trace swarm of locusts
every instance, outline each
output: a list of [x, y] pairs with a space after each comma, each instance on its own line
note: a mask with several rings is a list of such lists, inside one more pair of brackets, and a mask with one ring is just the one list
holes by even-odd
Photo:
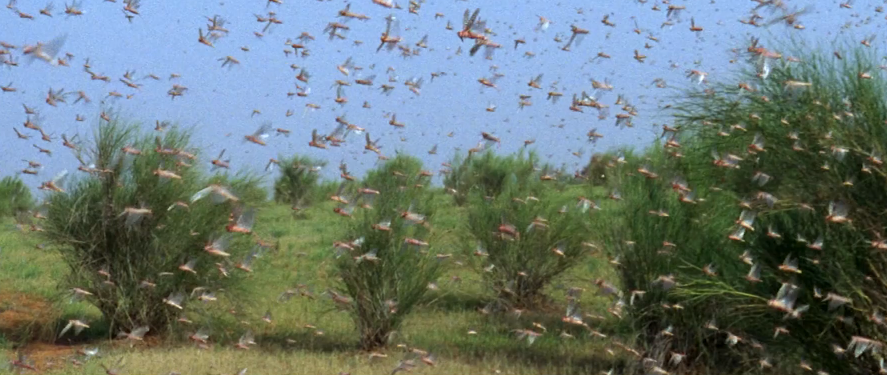
[[[305, 16], [280, 0], [269, 0], [247, 16], [251, 26], [216, 15], [180, 15], [198, 21], [180, 35], [192, 49], [214, 54], [213, 60], [193, 62], [229, 72], [279, 70], [293, 79], [279, 95], [303, 107], [301, 118], [322, 112], [323, 120], [286, 127], [264, 119], [263, 109], [251, 107], [249, 131], [230, 130], [227, 124], [212, 125], [213, 160], [205, 160], [190, 150], [165, 146], [159, 135], [152, 150], [126, 144], [117, 151], [132, 164], [157, 153], [168, 161], [151, 166], [151, 177], [169, 185], [183, 181], [190, 166], [225, 172], [248, 162], [233, 155], [235, 146], [217, 147], [223, 138], [233, 135], [243, 153], [295, 149], [341, 159], [338, 175], [342, 182], [326, 199], [336, 202], [332, 210], [340, 221], [353, 223], [361, 210], [373, 210], [377, 198], [388, 191], [361, 182], [343, 159], [349, 157], [361, 164], [383, 165], [394, 155], [392, 143], [422, 144], [403, 132], [425, 126], [407, 114], [407, 104], [434, 101], [440, 87], [456, 84], [461, 96], [469, 84], [486, 98], [469, 100], [480, 103], [475, 116], [518, 116], [545, 105], [545, 117], [590, 116], [589, 121], [607, 121], [612, 129], [641, 129], [643, 98], [632, 99], [596, 65], [618, 60], [628, 68], [658, 66], [662, 72], [679, 69], [680, 62], [662, 63], [659, 52], [668, 33], [702, 44], [717, 27], [733, 21], [715, 19], [688, 4], [642, 0], [630, 18], [571, 5], [571, 17], [531, 14], [530, 21], [505, 23], [507, 16], [491, 4], [446, 15], [438, 1], [352, 1], [323, 15], [323, 28], [301, 30]], [[851, 315], [864, 316], [876, 326], [887, 326], [876, 301], [885, 297], [867, 291], [843, 292], [801, 282], [813, 272], [844, 272], [818, 269], [820, 258], [790, 253], [773, 268], [747, 250], [731, 264], [684, 264], [630, 290], [603, 278], [582, 281], [583, 285], [557, 285], [564, 292], [566, 309], [552, 328], [524, 316], [524, 307], [490, 303], [477, 310], [482, 315], [505, 312], [522, 324], [508, 333], [527, 347], [543, 339], [568, 340], [579, 334], [606, 341], [607, 356], [632, 359], [649, 374], [667, 374], [686, 370], [693, 353], [669, 350], [660, 354], [610, 336], [599, 322], [609, 318], [622, 319], [652, 294], [678, 292], [694, 286], [679, 277], [678, 268], [694, 268], [713, 281], [725, 270], [742, 266], [747, 284], [773, 289], [768, 296], [742, 294], [756, 314], [780, 314], [785, 324], [772, 327], [773, 340], [791, 335], [790, 326], [814, 314], [833, 320], [822, 326], [855, 325]], [[102, 104], [97, 117], [104, 126], [120, 117], [109, 104], [157, 93], [171, 106], [211, 91], [175, 72], [138, 74], [129, 66], [122, 75], [104, 74], [110, 63], [85, 56], [83, 36], [65, 32], [44, 40], [0, 41], [0, 63], [15, 72], [33, 68], [20, 60], [48, 69], [69, 69], [79, 87], [40, 81], [40, 106], [23, 104], [23, 121], [11, 127], [8, 139], [35, 154], [15, 170], [47, 194], [70, 194], [72, 174], [101, 178], [115, 173], [117, 167], [85, 160], [86, 140], [76, 133], [59, 131], [44, 115], [69, 110], [76, 125], [88, 118], [79, 109]], [[767, 219], [786, 211], [810, 213], [827, 228], [850, 228], [873, 233], [864, 244], [874, 254], [887, 250], [881, 227], [859, 229], [870, 217], [856, 214], [853, 202], [824, 193], [807, 203], [788, 202], [774, 189], [785, 182], [763, 162], [779, 143], [751, 123], [774, 120], [756, 114], [722, 123], [703, 121], [703, 127], [725, 140], [724, 145], [705, 150], [707, 166], [727, 175], [752, 169], [754, 191], [739, 199], [738, 216], [722, 239], [731, 244], [752, 246], [757, 235], [794, 244], [798, 251], [828, 251], [833, 232], [786, 237]], [[275, 246], [254, 231], [259, 210], [226, 183], [211, 183], [169, 206], [157, 207], [142, 201], [107, 215], [133, 231], [155, 218], [190, 211], [197, 203], [230, 204], [226, 225], [216, 233], [189, 233], [205, 243], [199, 253], [215, 260], [210, 267], [189, 257], [172, 269], [157, 270], [158, 279], [261, 272], [254, 262]], [[818, 91], [817, 81], [785, 74], [800, 59], [769, 48], [753, 36], [747, 46], [734, 50], [732, 61], [746, 60], [755, 68], [753, 80], [737, 83], [730, 94], [754, 96], [759, 103], [802, 99]], [[883, 175], [880, 145], [838, 144], [832, 132], [812, 131], [782, 118], [793, 153], [830, 158], [819, 169], [836, 173], [837, 165], [852, 159], [860, 168], [832, 190], [851, 189], [869, 176]], [[164, 4], [143, 5], [139, 0], [106, 0], [98, 4], [66, 3], [63, 9], [9, 0], [3, 24], [39, 22], [58, 24], [83, 20], [100, 23], [98, 7], [115, 7], [124, 25], [143, 23]], [[188, 338], [197, 348], [210, 349], [219, 335], [206, 324], [194, 324], [186, 314], [222, 300], [224, 292], [205, 286], [159, 295], [158, 304], [180, 316], [176, 323], [189, 327]], [[802, 30], [812, 7], [797, 8], [782, 0], [754, 0], [752, 10], [734, 22], [750, 27], [783, 27], [793, 33]], [[854, 330], [832, 349], [840, 361], [871, 360], [873, 372], [887, 373], [882, 331]], [[669, 182], [676, 203], [698, 207], [706, 202], [701, 189], [718, 191], [721, 187], [701, 187], [643, 161], [619, 178]], [[731, 350], [743, 348], [762, 370], [773, 368], [776, 360], [761, 341], [713, 320], [703, 327]], [[278, 303], [300, 296], [344, 310], [356, 310], [365, 302], [333, 289], [317, 292], [305, 283], [281, 291]], [[400, 225], [431, 230], [431, 218], [411, 204], [371, 224], [373, 233], [392, 233]], [[410, 62], [434, 52], [489, 65], [489, 72], [460, 81], [466, 74]], [[336, 238], [331, 253], [363, 265], [387, 262], [379, 249], [365, 247], [366, 238]], [[471, 130], [468, 159], [511, 143], [529, 148], [537, 138], [516, 140], [484, 127]], [[592, 147], [608, 141], [604, 127], [539, 124], [546, 137], [562, 136]], [[551, 218], [538, 216], [526, 228], [505, 220], [489, 235], [503, 243], [518, 243], [539, 232], [554, 231]], [[405, 353], [391, 374], [439, 365], [438, 354], [402, 343], [397, 346]], [[266, 326], [241, 325], [231, 349], [251, 350], [276, 321], [269, 305], [261, 317]], [[704, 68], [699, 61], [680, 72], [690, 87], [712, 97], [718, 93], [712, 82], [722, 70]], [[679, 125], [654, 125], [668, 159], [682, 159], [687, 138]], [[116, 327], [115, 339], [137, 346], [156, 332], [133, 316], [131, 327]], [[837, 122], [865, 117], [848, 96], [839, 104], [821, 103]], [[17, 227], [26, 232], [40, 232], [49, 209], [40, 204], [31, 214], [18, 217]], [[428, 156], [443, 153], [449, 138], [465, 128], [439, 126], [435, 140], [427, 142]], [[15, 79], [1, 87], [2, 105], [18, 107], [27, 91]], [[56, 338], [70, 338], [96, 326], [83, 316], [66, 320]], [[560, 210], [592, 215], [603, 203], [584, 196]], [[586, 289], [608, 302], [601, 314], [583, 312], [581, 296]], [[531, 65], [544, 54], [570, 65], [571, 76]], [[314, 52], [342, 42], [361, 52], [324, 60]], [[435, 236], [408, 236], [399, 245], [422, 253], [435, 244]], [[534, 166], [533, 178], [551, 184], [571, 178], [568, 173]], [[606, 50], [603, 42], [622, 33], [642, 41], [622, 50]], [[280, 67], [249, 54], [271, 47], [288, 61]], [[69, 290], [70, 302], [94, 300], [99, 292], [80, 285]], [[21, 353], [9, 363], [16, 371], [37, 371], [40, 365]], [[586, 150], [543, 144], [548, 153], [583, 159]], [[82, 349], [68, 361], [72, 367], [100, 357], [98, 349]], [[437, 172], [422, 169], [415, 184], [398, 189], [428, 188]], [[674, 213], [663, 207], [646, 207], [644, 214], [670, 221]], [[878, 78], [878, 67], [869, 67], [856, 75], [860, 85]], [[630, 162], [624, 152], [606, 162], [608, 171], [620, 169]], [[231, 251], [233, 243], [247, 239], [255, 247], [243, 257]], [[622, 205], [628, 193], [615, 186], [603, 198]], [[564, 257], [571, 249], [558, 242], [545, 250], [548, 257]], [[93, 274], [108, 288], [118, 287], [110, 269]], [[671, 323], [655, 336], [665, 342], [682, 334]], [[669, 88], [664, 73], [643, 83], [645, 88]], [[657, 255], [671, 254], [680, 244], [664, 237]], [[168, 134], [172, 123], [156, 120], [151, 134]], [[158, 285], [155, 279], [144, 279], [138, 293], [151, 293]], [[834, 8], [864, 12], [855, 1], [840, 1]], [[59, 144], [77, 155], [76, 160], [58, 160]], [[281, 167], [279, 159], [262, 159], [265, 173]], [[245, 34], [254, 42], [233, 48], [228, 41]], [[438, 262], [463, 263], [457, 255], [434, 254]], [[479, 244], [472, 255], [484, 262], [492, 253]], [[400, 78], [400, 62], [423, 73]], [[122, 361], [101, 365], [109, 375], [119, 373]], [[765, 85], [780, 87], [780, 98], [763, 95]], [[315, 336], [325, 335], [318, 322], [303, 325]], [[826, 374], [804, 360], [791, 367]], [[664, 303], [661, 308], [678, 315], [686, 306]], [[382, 112], [370, 121], [352, 114], [357, 111]], [[878, 5], [864, 23], [880, 19], [885, 9]], [[398, 300], [384, 300], [389, 315], [398, 312]], [[607, 260], [616, 268], [629, 261], [616, 254]], [[532, 205], [537, 196], [514, 198], [514, 204]], [[302, 165], [305, 173], [322, 173], [323, 165]], [[867, 48], [878, 42], [874, 33], [859, 42]], [[513, 294], [520, 277], [499, 288]], [[575, 180], [593, 179], [586, 169], [572, 175]], [[306, 209], [308, 201], [291, 202], [293, 212]], [[601, 246], [586, 241], [582, 251], [597, 252]], [[434, 22], [437, 30], [429, 34], [415, 31]], [[621, 247], [639, 246], [634, 239], [624, 238]], [[49, 164], [63, 171], [44, 177]], [[884, 280], [878, 275], [863, 276], [871, 284]], [[387, 357], [383, 352], [372, 351], [369, 360]], [[448, 186], [450, 195], [468, 194]], [[484, 273], [499, 272], [485, 262]], [[740, 148], [728, 142], [745, 137]], [[439, 174], [457, 173], [446, 165]], [[640, 9], [656, 13], [641, 18]], [[428, 290], [439, 290], [437, 283], [429, 283]], [[641, 27], [656, 16], [657, 24]], [[495, 103], [508, 99], [514, 107]], [[298, 113], [287, 108], [286, 119]], [[196, 56], [182, 50], [180, 58]], [[474, 328], [465, 335], [480, 335]]]

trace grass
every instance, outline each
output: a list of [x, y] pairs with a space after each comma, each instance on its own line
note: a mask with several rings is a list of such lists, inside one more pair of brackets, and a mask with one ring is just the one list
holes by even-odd
[[[86, 373], [98, 372], [99, 362], [111, 366], [120, 356], [125, 358], [122, 371], [130, 373], [194, 372], [233, 373], [246, 366], [250, 373], [390, 373], [404, 357], [403, 349], [393, 345], [384, 351], [389, 357], [372, 360], [359, 349], [358, 336], [351, 317], [335, 308], [332, 301], [321, 296], [322, 291], [337, 284], [332, 243], [338, 241], [340, 217], [332, 211], [337, 203], [325, 200], [304, 210], [304, 216], [294, 220], [289, 206], [271, 205], [260, 210], [255, 231], [263, 238], [279, 241], [277, 252], [266, 254], [242, 285], [250, 299], [223, 306], [234, 310], [234, 319], [212, 326], [210, 341], [216, 344], [206, 352], [180, 340], [206, 323], [193, 317], [194, 327], [184, 327], [177, 337], [151, 338], [149, 344], [130, 347], [108, 339], [107, 328], [101, 328], [99, 312], [82, 303], [69, 304], [56, 290], [56, 281], [65, 277], [67, 271], [54, 251], [35, 249], [40, 240], [34, 233], [17, 232], [9, 221], [0, 232], [0, 295], [14, 295], [26, 300], [44, 300], [51, 317], [36, 320], [27, 330], [43, 334], [23, 335], [21, 326], [0, 328], [0, 351], [10, 360], [18, 349], [29, 355], [40, 368], [46, 368], [46, 361], [60, 362], [77, 348], [99, 346], [103, 357], [85, 363]], [[442, 373], [547, 373], [590, 373], [607, 370], [622, 361], [621, 352], [612, 357], [604, 350], [611, 341], [590, 336], [560, 322], [565, 307], [563, 286], [591, 287], [587, 280], [599, 277], [616, 279], [604, 260], [592, 258], [559, 278], [546, 291], [557, 304], [539, 312], [526, 312], [519, 318], [509, 313], [484, 315], [476, 312], [492, 300], [476, 271], [449, 261], [438, 283], [440, 289], [427, 294], [414, 312], [408, 317], [391, 342], [430, 351], [438, 356], [438, 368], [414, 371]], [[434, 237], [445, 247], [460, 246], [455, 230], [466, 218], [465, 210], [450, 204], [441, 204], [434, 218]], [[48, 345], [67, 320], [83, 316], [94, 323], [70, 348], [67, 339]], [[516, 340], [510, 330], [531, 328], [535, 321], [549, 330], [531, 346]], [[604, 316], [611, 300], [585, 293], [582, 302], [583, 312]], [[594, 329], [617, 336], [626, 329], [615, 317], [590, 323]], [[232, 348], [240, 335], [248, 329], [254, 331], [258, 345], [246, 353]], [[315, 299], [297, 296], [286, 302], [278, 302], [280, 294], [301, 284], [314, 293]], [[64, 374], [85, 371], [66, 365], [48, 372]], [[452, 197], [437, 191], [432, 199], [439, 202], [452, 202]], [[572, 340], [559, 337], [561, 328], [574, 336]], [[261, 319], [268, 310], [273, 316], [270, 324]], [[16, 308], [0, 306], [0, 318], [8, 310]]]
[[12, 219], [5, 219], [0, 222], [0, 250], [0, 273], [0, 282], [3, 286], [3, 290], [10, 292], [24, 292], [35, 293], [44, 298], [50, 298], [54, 293], [54, 278], [60, 276], [67, 268], [61, 263], [56, 255], [39, 248], [44, 243], [36, 236], [28, 236], [17, 230]]
[[[192, 347], [155, 349], [147, 351], [132, 351], [111, 355], [106, 360], [95, 360], [79, 369], [68, 368], [64, 370], [50, 372], [60, 374], [103, 373], [99, 363], [105, 362], [110, 366], [121, 357], [125, 357], [121, 371], [132, 373], [166, 373], [173, 370], [179, 373], [191, 373], [234, 374], [246, 367], [251, 374], [284, 374], [288, 373], [311, 374], [334, 373], [387, 374], [398, 365], [399, 358], [393, 357], [369, 360], [367, 356], [355, 353], [324, 353], [296, 352], [284, 350], [254, 351], [235, 351], [231, 349], [204, 351]], [[563, 373], [557, 366], [537, 367], [529, 367], [495, 355], [472, 364], [454, 360], [442, 361], [433, 369], [421, 371], [427, 373], [466, 374], [492, 373], [511, 374], [535, 374], [539, 373], [554, 374]]]

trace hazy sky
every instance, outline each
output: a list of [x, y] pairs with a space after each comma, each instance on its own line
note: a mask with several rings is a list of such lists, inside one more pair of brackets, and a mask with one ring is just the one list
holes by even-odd
[[[77, 164], [59, 139], [62, 134], [90, 136], [104, 105], [119, 109], [126, 118], [141, 122], [148, 133], [159, 119], [196, 127], [195, 145], [203, 149], [205, 165], [225, 148], [233, 169], [262, 170], [270, 157], [299, 153], [329, 160], [326, 176], [337, 175], [336, 167], [342, 159], [357, 176], [375, 163], [376, 155], [363, 152], [363, 136], [349, 136], [345, 146], [323, 150], [307, 147], [312, 128], [327, 134], [336, 127], [335, 116], [346, 114], [349, 121], [368, 130], [374, 139], [380, 137], [383, 153], [392, 157], [396, 149], [424, 158], [427, 169], [437, 170], [459, 147], [463, 152], [479, 143], [483, 130], [501, 138], [500, 152], [515, 152], [526, 139], [536, 139], [535, 148], [555, 164], [567, 163], [571, 171], [580, 167], [592, 153], [621, 145], [644, 145], [656, 137], [665, 118], [657, 108], [674, 90], [656, 88], [652, 81], [661, 77], [671, 87], [686, 87], [692, 84], [685, 76], [687, 69], [705, 70], [713, 80], [730, 70], [731, 48], [746, 48], [750, 34], [769, 41], [794, 33], [805, 38], [832, 41], [849, 21], [847, 41], [862, 41], [885, 22], [884, 14], [876, 11], [879, 1], [854, 1], [851, 8], [842, 8], [837, 1], [785, 1], [790, 9], [812, 8], [798, 18], [805, 30], [794, 30], [781, 22], [766, 28], [741, 24], [758, 3], [750, 1], [672, 1], [686, 8], [672, 26], [664, 25], [668, 5], [625, 1], [480, 1], [426, 0], [416, 14], [409, 13], [407, 0], [397, 0], [404, 9], [390, 9], [366, 0], [351, 0], [351, 11], [368, 15], [367, 21], [336, 17], [347, 1], [283, 0], [281, 5], [262, 1], [145, 1], [130, 22], [125, 16], [122, 1], [84, 1], [82, 16], [66, 16], [63, 3], [56, 0], [52, 18], [39, 14], [46, 2], [18, 1], [17, 8], [35, 19], [23, 19], [13, 10], [0, 7], [0, 40], [20, 48], [9, 51], [19, 66], [0, 66], [0, 86], [10, 83], [17, 91], [0, 93], [0, 116], [6, 123], [0, 144], [0, 175], [14, 174], [28, 166], [22, 159], [39, 161], [45, 165], [38, 176], [21, 175], [33, 187], [65, 168], [74, 172]], [[467, 55], [473, 41], [457, 38], [465, 9], [480, 8], [480, 17], [495, 34], [488, 38], [502, 45], [490, 59]], [[579, 114], [569, 110], [571, 95], [592, 90], [591, 79], [608, 80], [615, 88], [599, 98], [611, 107], [608, 118], [600, 120], [592, 107]], [[427, 33], [427, 49], [406, 59], [397, 50], [376, 52], [389, 13], [400, 21], [400, 35], [411, 48]], [[22, 56], [21, 46], [49, 41], [66, 33], [68, 37], [58, 57], [71, 53], [70, 67], [51, 65]], [[271, 136], [266, 147], [244, 142], [243, 136], [254, 132], [264, 120], [293, 132], [289, 137]], [[209, 47], [198, 43], [198, 28], [207, 33], [207, 17], [223, 16], [229, 33]], [[22, 104], [37, 108], [45, 120], [40, 125], [57, 139], [48, 144], [37, 132], [22, 128], [26, 118]], [[619, 93], [639, 109], [632, 128], [616, 128], [614, 115], [623, 111], [614, 103]], [[54, 108], [44, 103], [48, 89], [87, 92], [93, 102], [73, 104], [76, 94]], [[287, 39], [295, 39], [304, 31], [317, 37], [306, 44], [309, 56], [284, 55]], [[291, 63], [310, 72], [309, 97], [286, 96], [296, 90], [298, 71], [290, 68]], [[345, 40], [331, 40], [322, 32], [329, 22], [346, 22]], [[569, 38], [573, 23], [590, 33], [568, 52], [560, 49]], [[261, 39], [253, 34], [266, 26], [255, 19], [272, 11], [284, 23], [271, 26]], [[337, 78], [353, 82], [344, 90], [349, 102], [343, 106], [335, 103]], [[346, 77], [335, 68], [349, 57], [363, 69]], [[495, 88], [483, 88], [477, 79], [492, 76], [492, 64], [502, 75]], [[425, 78], [419, 97], [408, 90], [404, 82], [413, 77]], [[92, 80], [82, 67], [87, 57], [95, 73], [111, 77], [111, 82]], [[184, 96], [171, 100], [167, 93], [174, 83], [189, 87]], [[140, 89], [129, 88], [117, 79], [130, 69]], [[553, 82], [564, 97], [555, 104], [545, 98]], [[354, 85], [353, 79], [377, 74], [373, 87]], [[398, 130], [387, 123], [386, 113], [394, 113], [407, 127]], [[594, 146], [585, 135], [592, 127], [605, 136]], [[526, 83], [542, 72], [542, 90], [530, 88]], [[541, 15], [552, 21], [546, 31], [534, 31]], [[520, 94], [531, 95], [532, 106], [519, 109]], [[230, 55], [241, 64], [223, 68], [221, 59]], [[379, 87], [383, 82], [397, 87], [390, 95], [383, 95]], [[763, 24], [779, 15], [762, 7]], [[33, 137], [25, 141], [16, 137], [13, 127]], [[648, 57], [642, 64], [633, 58], [634, 49]], [[389, 83], [386, 68], [393, 67], [397, 82]], [[32, 144], [52, 150], [54, 155], [39, 154]], [[704, 31], [690, 32], [691, 16]], [[108, 98], [112, 90], [133, 97]], [[305, 112], [307, 103], [321, 105], [319, 110]], [[440, 144], [437, 156], [426, 153], [434, 144]], [[883, 36], [872, 41], [873, 49], [883, 45]], [[514, 48], [514, 39], [524, 38], [527, 43]], [[446, 72], [431, 82], [431, 72]], [[593, 59], [601, 51], [612, 57]], [[159, 81], [144, 77], [150, 73], [161, 77]], [[75, 115], [85, 116], [86, 122], [75, 122]], [[489, 104], [497, 105], [495, 112], [485, 111]], [[570, 152], [585, 151], [580, 160]], [[614, 27], [601, 22], [606, 14]], [[173, 72], [182, 78], [169, 80]]]

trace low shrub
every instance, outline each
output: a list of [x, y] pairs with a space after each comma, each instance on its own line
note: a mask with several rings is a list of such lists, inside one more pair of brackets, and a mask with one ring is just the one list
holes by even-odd
[[433, 212], [431, 195], [427, 186], [431, 173], [423, 173], [421, 161], [412, 157], [400, 155], [374, 170], [369, 171], [363, 182], [364, 188], [355, 195], [347, 197], [336, 211], [343, 216], [343, 239], [336, 264], [342, 281], [340, 289], [329, 293], [336, 303], [351, 314], [358, 330], [362, 349], [371, 350], [386, 345], [393, 333], [427, 292], [429, 284], [437, 279], [441, 271], [440, 260], [435, 257], [435, 241], [429, 237]]
[[480, 257], [483, 277], [501, 300], [516, 308], [538, 305], [541, 301], [543, 288], [559, 275], [579, 263], [589, 251], [589, 222], [593, 203], [588, 200], [556, 194], [550, 189], [543, 189], [536, 193], [512, 174], [510, 178], [506, 178], [501, 193], [494, 197], [489, 197], [481, 190], [473, 191], [469, 198], [468, 220], [464, 229], [470, 239], [464, 247], [471, 255]]
[[[256, 180], [248, 177], [230, 178], [222, 176], [212, 180], [225, 185], [210, 185], [210, 179], [192, 166], [196, 153], [188, 148], [189, 133], [174, 129], [157, 138], [140, 134], [136, 127], [115, 119], [98, 127], [93, 145], [77, 157], [95, 164], [76, 177], [68, 177], [70, 184], [59, 181], [51, 186], [45, 223], [45, 234], [71, 271], [59, 285], [76, 300], [84, 300], [98, 308], [114, 330], [126, 330], [147, 326], [153, 333], [173, 327], [181, 311], [164, 301], [179, 294], [198, 298], [202, 296], [241, 297], [237, 284], [245, 273], [234, 269], [234, 265], [246, 269], [255, 254], [247, 254], [256, 242], [249, 234], [254, 213], [250, 207], [256, 204], [257, 194], [237, 195], [241, 192], [260, 191]], [[192, 298], [183, 298], [177, 305], [184, 306]], [[236, 221], [228, 220], [233, 211]]]

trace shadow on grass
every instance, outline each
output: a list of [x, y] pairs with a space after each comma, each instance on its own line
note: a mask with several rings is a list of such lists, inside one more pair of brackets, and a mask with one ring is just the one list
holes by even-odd
[[[615, 369], [617, 373], [627, 365], [626, 358], [609, 356], [604, 349], [604, 340], [575, 339], [571, 342], [564, 341], [551, 332], [546, 340], [541, 340], [528, 347], [526, 343], [513, 340], [508, 329], [502, 326], [499, 333], [493, 333], [485, 338], [481, 336], [476, 339], [451, 337], [445, 340], [426, 338], [418, 340], [411, 344], [437, 354], [442, 358], [473, 364], [504, 363], [548, 370], [557, 369], [557, 373], [568, 374], [595, 374]], [[254, 349], [272, 352], [285, 352], [300, 351], [331, 354], [354, 354], [360, 352], [359, 342], [346, 335], [316, 335], [311, 331], [304, 332], [274, 333], [256, 336], [256, 341], [260, 344]], [[382, 351], [391, 354], [402, 350], [392, 344]], [[573, 333], [578, 337], [581, 333], [577, 331]]]
[[[607, 350], [612, 339], [626, 337], [626, 328], [623, 322], [612, 317], [586, 318], [587, 327], [566, 324], [562, 321], [563, 309], [557, 306], [551, 305], [538, 310], [509, 311], [501, 310], [484, 315], [476, 313], [478, 318], [465, 325], [466, 332], [447, 331], [428, 335], [415, 335], [409, 344], [438, 353], [443, 358], [452, 358], [471, 363], [497, 362], [537, 368], [545, 372], [557, 367], [557, 373], [578, 374], [592, 374], [616, 369], [616, 373], [627, 365], [627, 358], [610, 355]], [[437, 301], [431, 307], [450, 312], [461, 311], [471, 314], [490, 303], [489, 299], [478, 296], [432, 293], [431, 298]], [[529, 346], [526, 340], [519, 341], [514, 330], [531, 329], [544, 334]], [[597, 337], [591, 330], [607, 336], [606, 338]], [[470, 327], [476, 334], [467, 334]]]
[[476, 311], [482, 308], [491, 302], [489, 298], [478, 294], [468, 293], [457, 293], [441, 291], [428, 291], [420, 302], [420, 304], [423, 308], [446, 312], [459, 311], [457, 312], [470, 311]]
[[260, 335], [256, 334], [256, 341], [261, 349], [269, 350], [294, 351], [302, 351], [326, 353], [342, 353], [353, 352], [359, 350], [358, 341], [349, 339], [341, 335], [317, 335], [314, 331], [306, 330], [302, 332], [274, 333]]
[[[609, 339], [599, 339], [589, 338], [586, 328], [573, 326], [564, 327], [575, 339], [566, 339], [558, 336], [562, 326], [557, 317], [546, 314], [527, 312], [519, 318], [510, 314], [492, 314], [478, 322], [478, 335], [471, 336], [453, 332], [441, 332], [441, 335], [421, 335], [410, 341], [410, 345], [429, 350], [443, 358], [470, 364], [482, 364], [499, 363], [537, 368], [541, 371], [553, 371], [564, 374], [594, 374], [615, 369], [617, 374], [627, 363], [626, 358], [609, 356], [605, 350]], [[258, 344], [253, 350], [272, 352], [308, 352], [330, 354], [354, 354], [360, 352], [359, 344], [354, 335], [339, 333], [317, 335], [314, 330], [305, 329], [263, 333], [257, 333], [255, 339]], [[69, 333], [52, 344], [57, 346], [89, 345], [109, 338], [108, 325], [95, 321], [89, 329], [76, 336]], [[550, 329], [532, 345], [528, 346], [526, 341], [516, 341], [511, 329], [528, 328], [531, 322], [536, 322]], [[190, 344], [187, 340], [175, 335], [161, 335], [148, 341], [171, 347]], [[225, 347], [232, 347], [236, 341], [235, 335], [224, 335], [220, 333], [215, 344]], [[401, 350], [392, 344], [385, 350], [390, 354]], [[56, 323], [60, 330], [68, 321], [60, 318]], [[597, 328], [608, 335], [609, 331], [602, 326]]]
[[617, 373], [628, 364], [626, 357], [608, 355], [606, 349], [610, 339], [596, 339], [588, 338], [581, 327], [567, 330], [576, 338], [567, 339], [559, 336], [559, 332], [552, 330], [546, 332], [530, 346], [525, 340], [519, 342], [505, 324], [501, 324], [491, 330], [489, 326], [473, 338], [466, 335], [454, 338], [435, 351], [443, 357], [455, 358], [470, 363], [488, 363], [492, 361], [550, 371], [555, 368], [557, 373], [572, 374], [595, 374], [615, 369]]
[[517, 364], [524, 366], [545, 369], [557, 368], [559, 374], [593, 374], [606, 373], [613, 368], [615, 374], [622, 373], [628, 362], [623, 358], [616, 358], [609, 356], [602, 350], [596, 353], [587, 353], [575, 355], [534, 350], [530, 348], [508, 347], [495, 349], [480, 348], [476, 351], [461, 349], [460, 353], [464, 356], [468, 356], [471, 360], [480, 361], [493, 357], [501, 360], [505, 360], [512, 365]]
[[102, 341], [106, 341], [113, 338], [110, 329], [110, 325], [103, 319], [101, 320], [88, 322], [89, 328], [84, 330], [77, 335], [72, 328], [62, 336], [59, 337], [60, 332], [66, 327], [69, 319], [77, 319], [77, 317], [69, 316], [71, 317], [60, 317], [51, 327], [53, 328], [52, 335], [48, 337], [44, 337], [42, 341], [49, 339], [48, 343], [61, 346], [66, 346], [83, 345]]

